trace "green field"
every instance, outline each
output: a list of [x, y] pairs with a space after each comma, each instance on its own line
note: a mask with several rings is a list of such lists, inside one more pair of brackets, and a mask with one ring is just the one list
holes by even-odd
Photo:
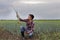
[[[36, 20], [34, 21], [35, 23], [35, 35], [33, 36], [39, 37], [35, 39], [42, 40], [60, 40], [60, 20]], [[20, 26], [26, 26], [24, 22], [20, 22], [20, 24], [18, 21], [14, 20], [1, 20], [0, 23], [0, 29], [4, 29], [7, 30], [13, 34], [20, 35]]]

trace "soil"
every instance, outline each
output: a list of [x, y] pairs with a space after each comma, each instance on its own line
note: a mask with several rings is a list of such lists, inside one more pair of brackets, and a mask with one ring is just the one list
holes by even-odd
[[[10, 32], [6, 30], [0, 30], [0, 40], [22, 40], [22, 37], [20, 36], [16, 36], [18, 35], [13, 34]], [[39, 40], [34, 38], [31, 39], [27, 38], [24, 40]]]

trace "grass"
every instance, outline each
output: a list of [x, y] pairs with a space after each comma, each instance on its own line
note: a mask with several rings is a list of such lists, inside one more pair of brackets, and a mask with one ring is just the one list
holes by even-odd
[[[60, 20], [36, 20], [34, 21], [35, 23], [35, 32], [34, 36], [35, 40], [60, 40]], [[20, 26], [26, 26], [24, 22], [20, 22], [20, 24], [18, 21], [14, 20], [1, 20], [0, 23], [0, 29], [2, 29], [2, 28], [6, 30], [7, 30], [13, 34], [18, 35], [20, 35]]]

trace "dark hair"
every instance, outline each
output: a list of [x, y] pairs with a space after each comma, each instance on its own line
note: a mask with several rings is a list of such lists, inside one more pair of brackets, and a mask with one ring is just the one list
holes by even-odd
[[32, 19], [34, 19], [34, 15], [33, 14], [29, 14], [29, 17], [30, 15]]

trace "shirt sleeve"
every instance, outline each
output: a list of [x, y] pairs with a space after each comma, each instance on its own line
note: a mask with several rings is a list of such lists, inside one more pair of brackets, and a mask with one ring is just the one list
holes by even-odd
[[34, 22], [31, 26], [31, 30], [34, 31]]
[[29, 33], [32, 33], [34, 30], [34, 22], [31, 26], [31, 29]]
[[30, 29], [32, 30], [28, 31], [28, 33], [32, 33], [34, 30], [34, 23], [31, 23], [30, 27], [32, 28]]
[[21, 18], [18, 20], [25, 22], [29, 21], [27, 20], [29, 19], [21, 19]]

